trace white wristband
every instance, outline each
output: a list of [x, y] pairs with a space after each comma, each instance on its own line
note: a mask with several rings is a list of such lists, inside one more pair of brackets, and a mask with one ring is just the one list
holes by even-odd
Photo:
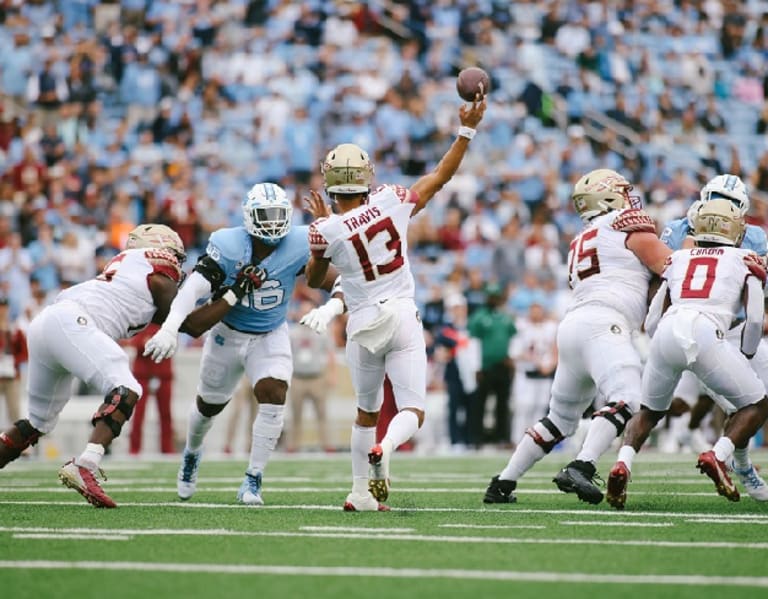
[[233, 308], [238, 301], [237, 297], [234, 292], [230, 288], [222, 295], [222, 299]]
[[461, 125], [458, 130], [458, 137], [464, 137], [470, 140], [474, 137], [476, 133], [476, 129], [466, 126]]

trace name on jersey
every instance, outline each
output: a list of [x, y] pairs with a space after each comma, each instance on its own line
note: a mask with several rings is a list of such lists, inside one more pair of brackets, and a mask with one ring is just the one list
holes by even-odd
[[371, 222], [377, 217], [381, 216], [381, 212], [379, 208], [375, 206], [370, 206], [364, 211], [356, 216], [352, 216], [342, 220], [350, 232], [351, 232], [358, 228]]
[[721, 248], [695, 248], [691, 250], [691, 256], [704, 256], [723, 255], [725, 251]]

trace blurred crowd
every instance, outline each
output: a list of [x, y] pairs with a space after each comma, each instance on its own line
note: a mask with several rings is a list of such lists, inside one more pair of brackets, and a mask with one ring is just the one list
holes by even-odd
[[27, 321], [61, 288], [90, 278], [123, 246], [127, 233], [139, 222], [162, 221], [178, 231], [189, 250], [188, 270], [213, 229], [241, 224], [240, 201], [253, 182], [277, 181], [295, 198], [295, 222], [308, 222], [301, 196], [322, 186], [317, 167], [326, 150], [343, 141], [366, 147], [375, 161], [377, 182], [408, 184], [433, 167], [455, 136], [458, 123], [455, 75], [464, 66], [480, 65], [492, 75], [486, 117], [459, 172], [411, 227], [410, 248], [426, 330], [436, 335], [451, 307], [464, 303], [469, 315], [485, 304], [488, 284], [501, 286], [507, 314], [524, 318], [535, 304], [557, 319], [568, 294], [564, 273], [568, 244], [581, 223], [568, 198], [577, 177], [596, 167], [614, 168], [629, 178], [661, 228], [666, 221], [683, 215], [704, 181], [716, 173], [733, 172], [751, 184], [752, 223], [768, 225], [768, 101], [768, 11], [761, 1], [678, 0], [632, 1], [372, 0], [368, 2], [255, 0], [3, 0], [0, 7], [0, 291], [8, 299], [12, 318]]

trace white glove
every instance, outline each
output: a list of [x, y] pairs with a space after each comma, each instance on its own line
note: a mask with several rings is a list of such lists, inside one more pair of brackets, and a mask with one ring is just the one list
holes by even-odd
[[332, 321], [334, 317], [343, 313], [344, 309], [344, 304], [340, 298], [332, 298], [321, 306], [310, 311], [301, 318], [299, 322], [313, 330], [319, 334], [323, 334], [327, 330], [328, 324]]
[[177, 333], [173, 332], [164, 328], [160, 328], [147, 342], [144, 349], [143, 356], [150, 356], [155, 363], [159, 363], [163, 360], [172, 356], [175, 352], [178, 346]]

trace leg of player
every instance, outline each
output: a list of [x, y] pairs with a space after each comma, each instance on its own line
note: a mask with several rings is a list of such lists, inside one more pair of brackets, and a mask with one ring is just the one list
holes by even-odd
[[19, 457], [25, 449], [36, 444], [40, 437], [43, 433], [32, 426], [28, 419], [23, 419], [15, 422], [13, 426], [0, 433], [0, 469]]
[[97, 479], [99, 477], [106, 479], [100, 465], [106, 449], [120, 434], [123, 426], [131, 416], [141, 394], [124, 386], [118, 386], [106, 394], [104, 402], [97, 410], [92, 419], [93, 429], [86, 448], [80, 456], [66, 463], [59, 471], [59, 478], [65, 486], [75, 489], [90, 503], [96, 507], [113, 508], [117, 505], [102, 489]]
[[248, 505], [264, 505], [261, 492], [263, 473], [270, 458], [275, 449], [283, 429], [285, 401], [287, 395], [288, 385], [286, 381], [270, 377], [266, 377], [256, 382], [253, 391], [260, 404], [258, 412], [252, 426], [252, 438], [249, 463], [245, 476], [237, 495], [238, 502]]
[[630, 419], [624, 432], [624, 440], [616, 463], [611, 470], [607, 484], [606, 501], [616, 509], [623, 509], [626, 499], [626, 490], [629, 480], [634, 457], [640, 450], [654, 428], [665, 415], [665, 411], [654, 411], [642, 405], [640, 410]]
[[371, 467], [369, 475], [369, 491], [379, 502], [384, 501], [388, 498], [390, 482], [389, 471], [389, 464], [392, 453], [401, 445], [411, 439], [424, 422], [424, 411], [414, 408], [404, 408], [398, 412], [390, 422], [385, 435], [381, 442], [372, 447], [368, 455], [369, 463]]
[[701, 472], [707, 475], [715, 482], [718, 493], [732, 501], [738, 501], [740, 497], [738, 491], [728, 475], [726, 464], [730, 461], [734, 454], [736, 447], [745, 448], [751, 438], [765, 422], [768, 417], [768, 397], [763, 397], [760, 401], [737, 410], [728, 421], [724, 435], [717, 441], [711, 450], [703, 453], [699, 456], [697, 466]]
[[350, 445], [351, 453], [353, 483], [351, 492], [347, 496], [343, 507], [344, 511], [389, 511], [388, 507], [378, 502], [369, 491], [369, 454], [376, 438], [376, 426], [379, 416], [379, 412], [367, 412], [358, 407], [354, 424], [352, 428]]
[[198, 474], [202, 453], [202, 447], [204, 439], [213, 424], [215, 416], [221, 412], [228, 403], [214, 404], [204, 401], [202, 397], [198, 395], [195, 402], [191, 406], [189, 414], [186, 441], [181, 463], [177, 477], [177, 492], [180, 499], [185, 500], [191, 498], [195, 491]]

